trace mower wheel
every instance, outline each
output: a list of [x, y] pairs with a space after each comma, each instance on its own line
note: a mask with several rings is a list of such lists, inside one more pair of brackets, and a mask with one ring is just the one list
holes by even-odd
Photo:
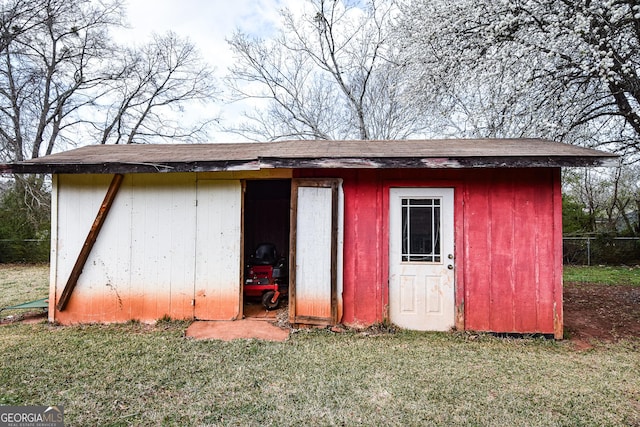
[[264, 307], [268, 310], [274, 310], [278, 308], [280, 302], [280, 298], [278, 296], [278, 299], [274, 302], [272, 302], [272, 299], [276, 292], [272, 291], [268, 291], [263, 294], [262, 299], [262, 303]]

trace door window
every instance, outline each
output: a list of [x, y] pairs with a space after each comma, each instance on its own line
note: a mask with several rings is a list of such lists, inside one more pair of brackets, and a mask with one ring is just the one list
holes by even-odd
[[441, 262], [441, 232], [440, 228], [441, 220], [441, 200], [437, 198], [415, 199], [417, 198], [403, 198], [401, 203], [402, 217], [402, 252], [401, 256], [403, 262], [422, 262], [437, 263]]

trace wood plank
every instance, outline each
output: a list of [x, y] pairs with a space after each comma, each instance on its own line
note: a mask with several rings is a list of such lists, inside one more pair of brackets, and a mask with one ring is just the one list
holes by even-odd
[[513, 178], [516, 191], [514, 199], [514, 221], [515, 225], [514, 248], [514, 314], [514, 332], [535, 332], [539, 331], [537, 310], [539, 301], [538, 296], [540, 279], [539, 275], [540, 271], [539, 267], [540, 261], [539, 244], [549, 238], [549, 231], [540, 226], [541, 216], [548, 215], [552, 208], [549, 198], [540, 198], [538, 194], [549, 194], [545, 171], [524, 171]]
[[463, 260], [458, 259], [458, 263], [464, 262], [464, 278], [465, 296], [464, 300], [465, 324], [465, 330], [489, 331], [491, 327], [491, 311], [492, 293], [491, 278], [493, 265], [492, 250], [491, 219], [489, 203], [490, 183], [486, 174], [466, 182], [464, 193], [466, 198], [464, 202], [464, 225], [465, 243]]
[[198, 180], [198, 192], [196, 248], [195, 313], [196, 319], [209, 320], [231, 320], [239, 317], [241, 308], [241, 245], [242, 240], [240, 231], [242, 226], [242, 186], [240, 180]]
[[292, 204], [290, 256], [290, 323], [304, 323], [300, 319], [307, 318], [324, 319], [324, 324], [336, 324], [338, 311], [337, 283], [338, 279], [338, 263], [337, 250], [339, 242], [338, 235], [338, 221], [340, 217], [338, 205], [340, 198], [338, 191], [339, 181], [335, 179], [294, 179], [292, 183]]
[[564, 318], [563, 313], [563, 248], [562, 244], [563, 240], [562, 229], [562, 186], [561, 169], [548, 171], [552, 174], [553, 196], [553, 224], [552, 228], [553, 232], [552, 247], [552, 268], [553, 274], [552, 281], [554, 302], [553, 305], [554, 335], [555, 339], [563, 339]]
[[514, 319], [515, 315], [513, 301], [515, 290], [514, 261], [514, 244], [516, 232], [514, 218], [514, 193], [515, 189], [510, 176], [504, 174], [494, 173], [489, 196], [489, 219], [490, 223], [489, 230], [491, 241], [492, 264], [490, 278], [491, 305], [490, 314], [490, 331], [515, 332]]
[[81, 274], [87, 259], [93, 247], [111, 207], [114, 201], [124, 177], [122, 174], [115, 174], [110, 184], [104, 199], [99, 209], [95, 219], [82, 247], [68, 280], [57, 304], [57, 308], [60, 312], [64, 310]]

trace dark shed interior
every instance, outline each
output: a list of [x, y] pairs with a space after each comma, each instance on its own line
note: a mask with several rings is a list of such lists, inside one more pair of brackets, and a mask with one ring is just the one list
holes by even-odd
[[244, 237], [245, 257], [251, 255], [260, 243], [267, 242], [275, 244], [279, 256], [288, 257], [290, 224], [290, 202], [291, 180], [247, 180], [244, 198]]

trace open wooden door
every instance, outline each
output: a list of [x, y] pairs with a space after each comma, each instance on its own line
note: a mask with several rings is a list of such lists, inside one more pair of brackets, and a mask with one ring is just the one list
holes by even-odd
[[341, 286], [341, 258], [340, 254], [342, 225], [342, 207], [341, 182], [337, 179], [296, 179], [292, 180], [290, 251], [290, 282], [289, 315], [291, 323], [300, 324], [333, 325], [339, 321], [339, 293]]

